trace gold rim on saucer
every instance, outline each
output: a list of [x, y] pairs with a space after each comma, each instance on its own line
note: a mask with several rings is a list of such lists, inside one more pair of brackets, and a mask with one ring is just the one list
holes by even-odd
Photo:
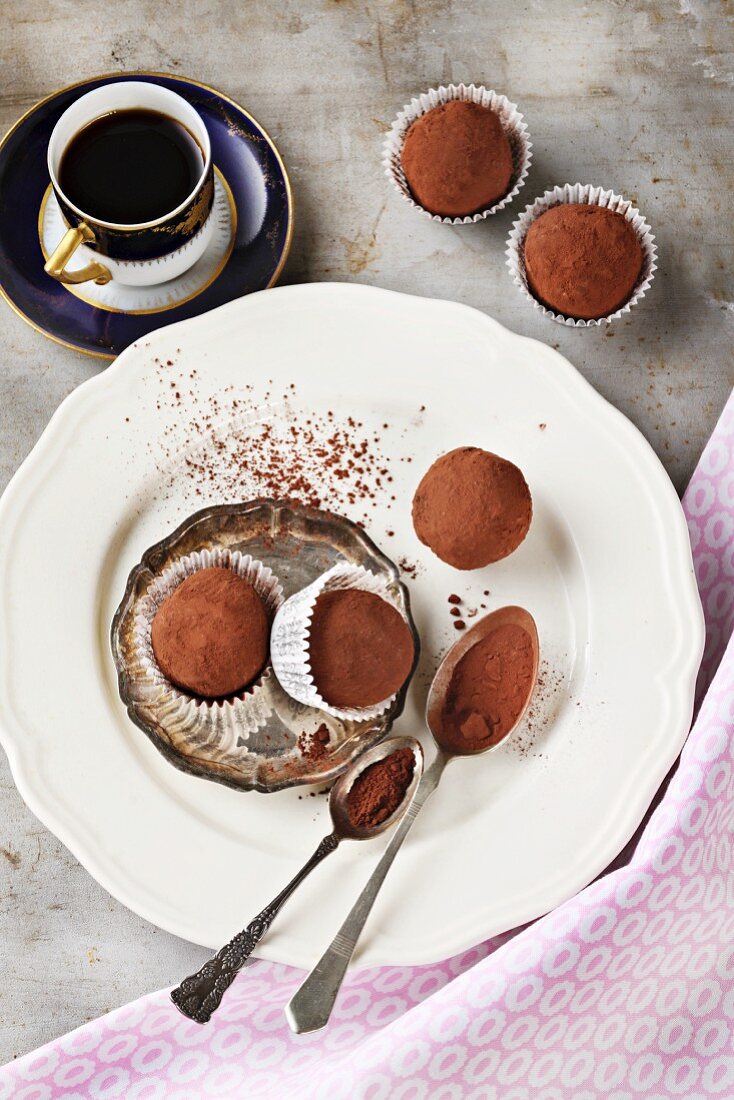
[[[61, 284], [65, 289], [76, 297], [95, 308], [108, 312], [121, 313], [128, 315], [144, 315], [168, 311], [179, 307], [196, 298], [208, 288], [219, 276], [228, 262], [234, 247], [238, 223], [236, 206], [231, 188], [220, 169], [214, 164], [214, 171], [225, 192], [230, 212], [230, 239], [226, 249], [215, 270], [204, 284], [187, 296], [164, 305], [147, 309], [123, 309], [102, 303], [84, 293], [80, 288], [84, 284]], [[53, 186], [50, 182], [40, 205], [38, 220], [38, 234], [40, 247], [45, 261], [47, 261], [50, 254], [44, 243], [43, 236], [43, 225], [47, 204], [53, 191]]]
[[[117, 70], [87, 77], [59, 88], [36, 102], [15, 121], [0, 141], [0, 153], [18, 128], [39, 109], [62, 94], [93, 82], [125, 77], [158, 77], [183, 82], [211, 93], [238, 110], [259, 129], [272, 151], [282, 173], [285, 186], [289, 215], [288, 224], [283, 250], [277, 266], [265, 289], [274, 286], [280, 277], [290, 252], [293, 238], [295, 210], [293, 193], [289, 175], [281, 155], [273, 139], [260, 122], [235, 100], [212, 86], [184, 75], [151, 70], [137, 70], [125, 71]], [[88, 357], [113, 361], [118, 353], [83, 348], [45, 329], [20, 309], [1, 284], [0, 295], [13, 311], [18, 316], [34, 330], [55, 343]], [[94, 308], [102, 308], [94, 303]]]

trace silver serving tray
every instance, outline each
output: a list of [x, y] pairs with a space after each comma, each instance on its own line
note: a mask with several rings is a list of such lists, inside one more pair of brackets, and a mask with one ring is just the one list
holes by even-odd
[[[118, 675], [119, 693], [131, 719], [174, 766], [188, 773], [239, 789], [268, 793], [299, 784], [324, 784], [334, 779], [360, 754], [383, 738], [403, 709], [409, 679], [388, 710], [375, 719], [362, 722], [340, 720], [294, 701], [282, 690], [270, 668], [256, 688], [269, 715], [255, 732], [237, 728], [236, 713], [229, 700], [213, 702], [197, 701], [184, 722], [167, 703], [168, 694], [154, 685], [141, 666], [133, 638], [133, 624], [151, 581], [183, 555], [218, 548], [250, 554], [268, 566], [279, 578], [286, 598], [313, 581], [326, 570], [343, 561], [362, 566], [383, 577], [413, 631], [416, 655], [413, 672], [419, 657], [419, 639], [410, 611], [409, 595], [396, 566], [357, 525], [343, 517], [294, 503], [262, 499], [240, 504], [209, 507], [192, 515], [166, 538], [148, 549], [130, 574], [123, 599], [113, 618], [110, 643]], [[298, 748], [300, 734], [310, 735], [325, 723], [331, 733], [327, 753], [314, 760]]]

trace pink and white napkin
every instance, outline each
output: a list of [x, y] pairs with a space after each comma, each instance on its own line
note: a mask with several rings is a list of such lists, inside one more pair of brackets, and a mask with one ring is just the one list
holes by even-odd
[[628, 863], [608, 873], [566, 904], [522, 931], [495, 939], [435, 966], [375, 969], [348, 978], [328, 1029], [312, 1036], [291, 1035], [282, 1008], [303, 978], [302, 971], [258, 961], [242, 972], [213, 1021], [204, 1028], [183, 1019], [163, 990], [91, 1023], [0, 1070], [0, 1100], [74, 1100], [121, 1097], [132, 1100], [199, 1100], [203, 1097], [325, 1100], [614, 1100], [734, 1097], [734, 593], [734, 395], [708, 444], [684, 498], [698, 582], [707, 621], [707, 643], [699, 681], [700, 710], [672, 780], [646, 826]]

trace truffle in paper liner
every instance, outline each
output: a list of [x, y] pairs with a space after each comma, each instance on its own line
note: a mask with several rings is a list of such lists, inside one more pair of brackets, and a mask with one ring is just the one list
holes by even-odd
[[[513, 225], [507, 244], [506, 262], [514, 283], [521, 289], [534, 306], [550, 319], [568, 326], [581, 327], [597, 326], [617, 319], [629, 311], [636, 302], [643, 298], [652, 281], [656, 270], [657, 250], [654, 237], [645, 219], [631, 203], [612, 191], [589, 185], [578, 184], [558, 186], [546, 192], [526, 208]], [[604, 317], [592, 319], [578, 319], [557, 313], [542, 304], [532, 293], [528, 286], [524, 258], [524, 242], [532, 222], [552, 208], [564, 204], [586, 204], [602, 206], [623, 215], [635, 230], [643, 253], [642, 267], [636, 284], [628, 301], [613, 313]]]
[[138, 675], [146, 680], [160, 710], [178, 724], [185, 724], [188, 718], [195, 725], [195, 713], [201, 706], [210, 710], [211, 735], [223, 750], [228, 743], [234, 749], [238, 738], [263, 727], [272, 709], [261, 689], [264, 680], [273, 674], [269, 665], [255, 682], [235, 695], [221, 700], [200, 698], [182, 692], [167, 680], [157, 664], [151, 642], [151, 627], [158, 608], [188, 576], [202, 569], [213, 567], [228, 568], [251, 583], [262, 599], [271, 619], [283, 601], [283, 593], [279, 581], [269, 568], [251, 557], [236, 551], [214, 549], [195, 552], [179, 559], [161, 574], [153, 578], [140, 604], [134, 623], [133, 636]]
[[324, 592], [342, 589], [358, 589], [375, 594], [403, 613], [393, 597], [385, 581], [362, 567], [338, 563], [310, 585], [287, 600], [276, 614], [271, 634], [271, 656], [274, 672], [281, 686], [293, 698], [307, 706], [315, 707], [339, 719], [361, 721], [376, 718], [386, 710], [395, 699], [395, 695], [373, 706], [364, 708], [338, 708], [330, 706], [319, 694], [310, 669], [310, 624], [317, 599]]
[[[532, 157], [532, 146], [527, 126], [516, 105], [505, 96], [483, 86], [461, 84], [440, 86], [414, 98], [399, 113], [385, 139], [383, 150], [383, 162], [385, 173], [393, 182], [396, 188], [414, 208], [437, 222], [448, 224], [471, 224], [499, 211], [511, 203], [524, 184]], [[431, 212], [418, 203], [411, 191], [402, 166], [402, 150], [407, 132], [416, 119], [450, 100], [461, 100], [477, 103], [497, 113], [510, 145], [513, 165], [513, 174], [507, 194], [491, 206], [472, 214], [461, 217], [445, 217]]]

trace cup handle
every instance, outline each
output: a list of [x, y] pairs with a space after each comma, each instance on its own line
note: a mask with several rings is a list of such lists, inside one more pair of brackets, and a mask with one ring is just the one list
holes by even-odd
[[94, 241], [94, 233], [86, 223], [82, 222], [78, 226], [69, 229], [45, 264], [44, 271], [58, 281], [68, 284], [77, 284], [91, 280], [100, 285], [108, 283], [112, 278], [111, 273], [105, 266], [97, 262], [92, 262], [77, 271], [66, 271], [65, 266], [79, 246], [83, 243]]

